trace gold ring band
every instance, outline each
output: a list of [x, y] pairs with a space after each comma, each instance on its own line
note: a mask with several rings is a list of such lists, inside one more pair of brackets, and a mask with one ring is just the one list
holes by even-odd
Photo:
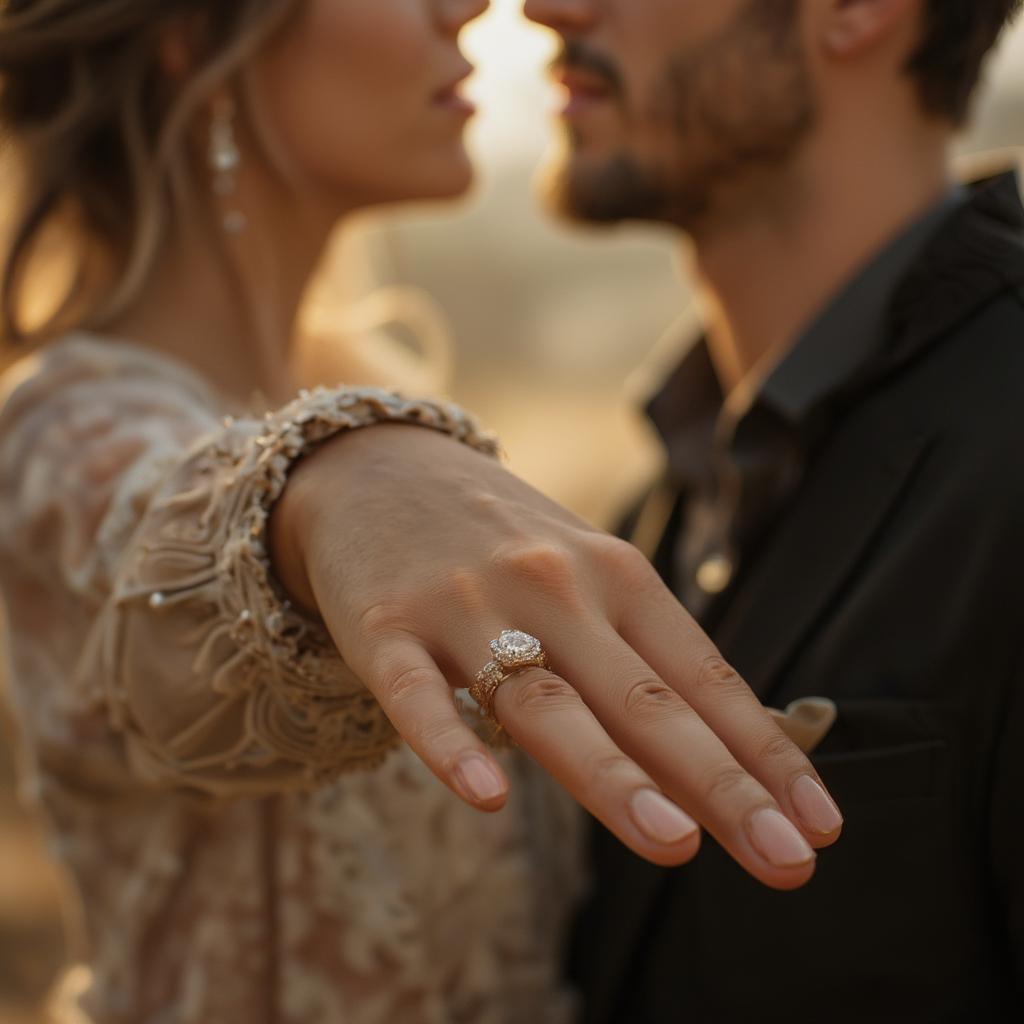
[[548, 657], [540, 641], [531, 635], [519, 630], [505, 630], [500, 637], [490, 643], [493, 659], [477, 674], [474, 684], [469, 687], [469, 694], [477, 703], [485, 717], [500, 728], [494, 709], [495, 698], [498, 690], [508, 679], [526, 669], [537, 667], [549, 668]]

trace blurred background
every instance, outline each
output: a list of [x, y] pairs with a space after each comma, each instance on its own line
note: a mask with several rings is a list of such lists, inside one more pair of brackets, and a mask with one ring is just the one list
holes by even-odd
[[[534, 180], [551, 144], [554, 97], [542, 73], [555, 48], [547, 35], [529, 26], [520, 15], [521, 0], [494, 0], [492, 11], [467, 33], [466, 48], [480, 69], [473, 88], [483, 110], [472, 130], [472, 144], [482, 174], [473, 200], [456, 208], [403, 210], [350, 225], [338, 238], [305, 311], [305, 358], [309, 376], [402, 385], [408, 389], [445, 393], [478, 412], [503, 438], [514, 470], [601, 525], [609, 525], [657, 465], [657, 451], [636, 408], [659, 375], [675, 358], [695, 319], [678, 242], [656, 230], [589, 233], [551, 223], [536, 206]], [[58, 878], [50, 868], [37, 825], [18, 798], [15, 785], [16, 739], [0, 703], [0, 1024], [38, 1024], [38, 1002], [64, 960]], [[993, 64], [975, 122], [960, 144], [965, 167], [1020, 161], [1020, 151], [991, 154], [1024, 146], [1024, 32], [1023, 26], [1006, 39]]]

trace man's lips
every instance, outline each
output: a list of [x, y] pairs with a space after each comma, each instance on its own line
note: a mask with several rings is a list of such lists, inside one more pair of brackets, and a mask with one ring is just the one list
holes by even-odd
[[566, 66], [556, 69], [555, 81], [573, 92], [603, 97], [611, 95], [614, 90], [612, 86], [605, 77], [579, 68]]
[[554, 81], [563, 87], [568, 95], [568, 104], [565, 113], [571, 113], [577, 110], [610, 100], [616, 95], [616, 88], [605, 77], [579, 68], [566, 66], [555, 69]]

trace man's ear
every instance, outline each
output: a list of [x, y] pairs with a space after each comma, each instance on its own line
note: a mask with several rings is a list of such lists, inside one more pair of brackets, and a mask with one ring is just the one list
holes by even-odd
[[820, 23], [820, 41], [827, 54], [836, 61], [855, 58], [876, 46], [909, 18], [917, 16], [921, 0], [826, 0], [824, 15]]

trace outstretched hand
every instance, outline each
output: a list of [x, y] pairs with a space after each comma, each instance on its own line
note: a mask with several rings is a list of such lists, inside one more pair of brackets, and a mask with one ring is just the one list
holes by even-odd
[[638, 854], [659, 865], [679, 865], [697, 854], [701, 824], [748, 872], [769, 886], [786, 890], [805, 884], [814, 873], [815, 851], [837, 840], [842, 819], [806, 757], [783, 732], [635, 548], [594, 528], [532, 488], [495, 462], [439, 433], [419, 427], [388, 424], [357, 431], [330, 441], [296, 467], [271, 519], [272, 554], [279, 577], [294, 599], [322, 616], [344, 659], [369, 687], [405, 741], [457, 795], [483, 811], [499, 810], [507, 800], [508, 780], [491, 752], [458, 715], [451, 691], [468, 686], [490, 657], [488, 642], [510, 627], [523, 630], [542, 640], [552, 668], [524, 670], [500, 686], [494, 712], [510, 736], [586, 808]]

